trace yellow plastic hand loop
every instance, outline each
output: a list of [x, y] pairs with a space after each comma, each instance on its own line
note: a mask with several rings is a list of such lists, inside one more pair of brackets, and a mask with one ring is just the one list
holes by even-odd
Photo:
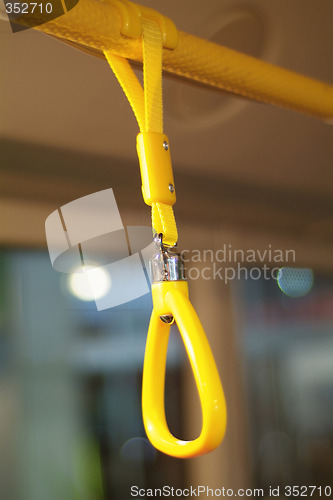
[[[189, 458], [211, 451], [219, 445], [224, 435], [226, 426], [226, 408], [224, 395], [221, 383], [212, 352], [200, 321], [188, 297], [188, 289], [186, 281], [159, 282], [152, 285], [152, 290], [154, 307], [152, 313], [148, 333], [143, 374], [142, 405], [144, 423], [147, 435], [154, 446], [164, 453], [180, 458]], [[191, 441], [185, 441], [177, 438], [171, 434], [166, 421], [164, 399], [165, 371], [170, 325], [165, 323], [160, 319], [160, 315], [172, 315], [176, 321], [190, 361], [198, 390], [202, 411], [202, 429], [199, 437]]]

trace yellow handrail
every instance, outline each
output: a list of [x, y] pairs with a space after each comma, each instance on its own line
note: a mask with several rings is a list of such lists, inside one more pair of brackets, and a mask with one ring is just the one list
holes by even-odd
[[[295, 73], [232, 50], [179, 31], [177, 48], [173, 49], [163, 48], [163, 69], [171, 74], [260, 101], [284, 107], [329, 121], [333, 119], [333, 86]], [[80, 0], [77, 6], [64, 15], [37, 27], [41, 31], [72, 43], [78, 44], [83, 48], [101, 55], [106, 49], [133, 61], [142, 62], [142, 48], [141, 39], [121, 35], [122, 20], [119, 10], [111, 3], [94, 0]], [[28, 24], [28, 17], [24, 20]]]

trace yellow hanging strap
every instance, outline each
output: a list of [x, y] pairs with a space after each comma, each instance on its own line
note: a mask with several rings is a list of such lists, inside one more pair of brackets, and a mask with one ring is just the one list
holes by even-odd
[[163, 113], [162, 90], [162, 36], [158, 25], [153, 21], [142, 19], [143, 41], [143, 53], [144, 75], [144, 91], [146, 132], [150, 131], [154, 132], [163, 133]]
[[[144, 425], [148, 437], [155, 447], [163, 452], [176, 457], [186, 458], [209, 452], [221, 442], [226, 428], [226, 409], [223, 390], [212, 352], [199, 319], [189, 300], [188, 289], [182, 261], [174, 246], [178, 238], [176, 226], [172, 207], [176, 200], [168, 138], [163, 133], [162, 88], [162, 39], [159, 25], [151, 20], [141, 17], [142, 27], [144, 71], [144, 90], [135, 75], [128, 61], [105, 51], [105, 56], [126, 94], [139, 124], [140, 132], [137, 138], [137, 150], [139, 158], [142, 182], [142, 193], [145, 202], [152, 207], [152, 222], [154, 233], [160, 235], [159, 251], [151, 261], [153, 273], [152, 291], [153, 309], [147, 338], [142, 387], [142, 408]], [[174, 320], [177, 324], [190, 360], [199, 395], [202, 411], [202, 427], [200, 435], [192, 441], [185, 441], [177, 438], [170, 432], [165, 415], [164, 399], [165, 369], [170, 325]]]
[[158, 24], [149, 19], [142, 18], [143, 63], [144, 73], [144, 89], [141, 85], [127, 59], [115, 55], [108, 51], [104, 52], [106, 58], [124, 91], [134, 112], [140, 128], [140, 133], [137, 138], [137, 149], [139, 158], [142, 181], [142, 190], [144, 201], [152, 207], [152, 225], [154, 233], [163, 234], [163, 239], [166, 244], [172, 245], [176, 244], [178, 237], [177, 229], [172, 206], [176, 200], [175, 190], [169, 148], [169, 140], [163, 133], [162, 77], [162, 37]]

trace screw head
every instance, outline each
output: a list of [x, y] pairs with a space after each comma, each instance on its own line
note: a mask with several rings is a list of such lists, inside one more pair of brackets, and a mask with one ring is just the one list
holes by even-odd
[[175, 190], [175, 188], [173, 184], [171, 182], [169, 185], [169, 189], [172, 194]]
[[169, 150], [169, 145], [167, 141], [164, 141], [163, 144], [164, 149], [167, 151]]
[[162, 322], [168, 324], [172, 324], [174, 321], [174, 317], [171, 315], [161, 315], [160, 318]]

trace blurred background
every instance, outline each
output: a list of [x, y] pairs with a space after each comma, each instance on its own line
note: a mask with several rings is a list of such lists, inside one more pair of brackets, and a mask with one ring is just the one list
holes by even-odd
[[[145, 340], [152, 305], [149, 294], [118, 307], [98, 312], [93, 300], [84, 300], [70, 284], [70, 276], [53, 271], [47, 249], [44, 226], [46, 217], [65, 203], [112, 186], [124, 225], [150, 226], [150, 212], [141, 199], [140, 176], [135, 147], [137, 125], [131, 110], [107, 63], [30, 29], [13, 35], [7, 22], [0, 21], [1, 95], [0, 278], [0, 498], [6, 500], [109, 500], [130, 498], [130, 487], [157, 488], [167, 485], [179, 488], [203, 484], [213, 488], [264, 488], [289, 485], [332, 486], [333, 468], [333, 170], [333, 128], [326, 123], [291, 112], [168, 79], [164, 81], [165, 130], [170, 140], [177, 194], [176, 214], [180, 249], [217, 252], [226, 247], [256, 251], [256, 259], [241, 266], [285, 268], [277, 280], [241, 273], [238, 280], [202, 279], [202, 270], [213, 263], [188, 262], [201, 272], [191, 274], [190, 295], [209, 338], [225, 390], [228, 409], [228, 432], [220, 447], [208, 455], [188, 460], [174, 459], [156, 451], [145, 438], [141, 414], [141, 382]], [[295, 71], [333, 84], [332, 52], [333, 48], [333, 3], [327, 0], [315, 5], [312, 0], [262, 0], [148, 1], [143, 2], [174, 19], [178, 28]], [[169, 426], [177, 436], [191, 439], [200, 432], [201, 416], [195, 385], [176, 327], [171, 335], [166, 384], [166, 407]], [[294, 261], [276, 263], [269, 259], [267, 249], [294, 252]]]

